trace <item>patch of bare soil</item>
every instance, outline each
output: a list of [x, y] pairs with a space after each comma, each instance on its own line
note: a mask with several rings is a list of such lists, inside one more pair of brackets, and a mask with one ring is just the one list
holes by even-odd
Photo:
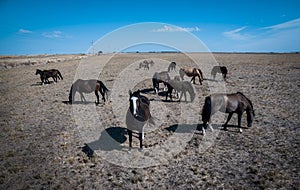
[[[19, 57], [17, 62], [15, 57], [2, 57], [0, 75], [0, 141], [1, 145], [0, 162], [0, 189], [72, 189], [76, 188], [93, 189], [141, 189], [145, 188], [158, 189], [205, 189], [209, 188], [232, 189], [300, 189], [300, 122], [299, 112], [300, 54], [213, 54], [219, 64], [227, 67], [229, 71], [226, 87], [228, 93], [240, 91], [253, 101], [255, 112], [255, 119], [252, 128], [246, 128], [246, 113], [242, 119], [243, 133], [238, 132], [236, 115], [232, 118], [228, 131], [222, 130], [221, 124], [225, 122], [225, 117], [213, 124], [214, 131], [207, 130], [207, 136], [201, 134], [201, 111], [205, 96], [210, 94], [211, 85], [221, 84], [221, 75], [217, 75], [216, 81], [211, 80], [209, 68], [201, 68], [205, 79], [201, 86], [197, 79], [194, 88], [198, 104], [165, 101], [164, 93], [156, 95], [151, 91], [152, 81], [147, 79], [126, 84], [134, 89], [143, 89], [144, 95], [151, 99], [152, 107], [163, 105], [163, 110], [153, 113], [157, 119], [159, 126], [146, 132], [144, 142], [145, 148], [143, 152], [136, 150], [140, 142], [134, 135], [132, 156], [127, 165], [123, 163], [123, 158], [128, 156], [128, 138], [122, 118], [114, 108], [117, 104], [128, 106], [128, 93], [114, 89], [120, 76], [127, 77], [122, 72], [134, 63], [138, 63], [146, 59], [150, 59], [166, 68], [171, 61], [175, 61], [179, 67], [192, 66], [195, 59], [200, 65], [212, 61], [212, 57], [205, 54], [177, 54], [173, 53], [153, 54], [138, 54], [103, 55], [90, 57], [82, 61], [77, 57], [66, 57], [54, 56], [50, 58], [43, 56], [29, 59], [42, 60], [44, 64], [21, 64], [28, 62], [28, 57]], [[111, 91], [110, 101], [96, 106], [94, 93], [85, 95], [88, 102], [84, 104], [79, 103], [72, 105], [66, 104], [72, 84], [79, 66], [90, 68], [95, 67], [93, 75], [102, 80]], [[170, 142], [177, 146], [177, 140], [170, 140], [176, 135], [189, 136], [187, 143], [178, 146], [178, 152], [173, 153], [173, 149], [164, 148], [162, 152], [171, 153], [163, 163], [144, 167], [127, 167], [138, 161], [157, 156], [152, 150]], [[55, 68], [60, 70], [64, 79], [55, 84], [53, 83], [41, 86], [39, 76], [35, 75], [35, 69], [49, 69]], [[97, 133], [100, 129], [95, 125], [81, 125], [73, 113], [88, 110], [94, 110], [100, 125], [107, 133]], [[138, 73], [141, 77], [154, 74], [155, 65], [148, 70], [138, 69], [138, 65], [132, 72]], [[189, 122], [189, 116], [198, 117], [195, 129]], [[182, 107], [187, 109], [186, 124], [180, 119], [183, 114]], [[107, 134], [115, 140], [107, 142], [104, 137]], [[93, 120], [90, 115], [85, 115], [82, 120]], [[111, 160], [101, 154], [103, 152], [110, 154]], [[170, 73], [171, 77], [178, 75], [178, 70]], [[203, 145], [210, 142], [212, 144], [203, 150]], [[98, 73], [98, 66], [104, 68], [102, 73]], [[76, 101], [81, 100], [77, 93]], [[113, 161], [119, 159], [119, 163]]]

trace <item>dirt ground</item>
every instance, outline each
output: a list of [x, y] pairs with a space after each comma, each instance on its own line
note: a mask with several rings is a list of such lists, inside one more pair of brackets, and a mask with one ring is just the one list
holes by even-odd
[[[219, 53], [212, 55], [197, 53], [188, 54], [172, 53], [130, 53], [132, 54], [103, 55], [87, 57], [83, 55], [46, 56], [0, 57], [0, 131], [1, 150], [0, 155], [0, 189], [165, 189], [300, 189], [300, 117], [299, 113], [300, 71], [300, 54], [225, 54]], [[253, 102], [255, 111], [253, 127], [246, 128], [246, 113], [242, 119], [243, 133], [238, 132], [236, 115], [232, 118], [228, 131], [223, 131], [221, 125], [225, 120], [225, 114], [217, 114], [213, 125], [214, 131], [207, 130], [206, 137], [201, 134], [201, 110], [206, 96], [213, 92], [219, 84], [227, 93], [242, 92]], [[203, 86], [197, 81], [193, 86], [197, 96], [194, 103], [189, 102], [189, 94], [187, 98], [188, 102], [166, 101], [163, 91], [156, 95], [151, 91], [152, 85], [150, 77], [162, 68], [166, 69], [171, 61], [175, 61], [179, 67], [198, 65], [203, 72], [204, 77]], [[132, 153], [128, 153], [128, 137], [124, 122], [124, 112], [128, 107], [128, 89], [141, 89], [144, 95], [151, 99], [151, 111], [157, 121], [155, 127], [145, 126], [144, 152], [138, 151], [138, 139], [134, 136]], [[95, 97], [94, 93], [85, 95], [87, 102], [81, 104], [79, 94], [75, 95], [76, 101], [74, 105], [66, 104], [72, 83], [77, 78], [98, 78], [111, 90], [108, 102], [95, 105]], [[64, 79], [57, 82], [41, 86], [39, 76], [35, 75], [36, 69], [49, 69], [55, 68], [60, 70]], [[211, 79], [209, 66], [217, 63], [226, 66], [229, 71], [227, 82], [222, 82], [221, 75], [217, 75], [216, 80]], [[138, 64], [146, 59], [153, 60], [155, 64], [149, 70], [139, 69]], [[171, 78], [178, 74], [178, 70], [170, 72]]]

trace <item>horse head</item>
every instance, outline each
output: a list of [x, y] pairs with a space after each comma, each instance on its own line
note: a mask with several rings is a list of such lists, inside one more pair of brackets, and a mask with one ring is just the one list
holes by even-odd
[[35, 74], [37, 75], [41, 73], [41, 70], [37, 69], [36, 68], [36, 73]]
[[138, 116], [137, 112], [138, 114], [138, 109], [140, 105], [140, 99], [139, 101], [140, 94], [140, 90], [133, 92], [130, 90], [129, 91], [129, 96], [130, 96], [129, 98], [130, 104], [129, 108], [131, 113], [132, 113], [134, 117], [137, 117]]
[[249, 109], [246, 111], [247, 115], [247, 125], [248, 127], [252, 127], [253, 120], [255, 115], [255, 113], [253, 109]]

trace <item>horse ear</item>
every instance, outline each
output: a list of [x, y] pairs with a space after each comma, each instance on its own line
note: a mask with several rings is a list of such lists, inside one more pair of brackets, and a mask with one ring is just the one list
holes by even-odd
[[130, 89], [128, 92], [131, 97], [132, 95], [132, 91]]

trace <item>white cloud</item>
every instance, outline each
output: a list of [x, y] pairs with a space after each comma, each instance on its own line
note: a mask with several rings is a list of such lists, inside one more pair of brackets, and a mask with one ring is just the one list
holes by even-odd
[[18, 33], [22, 34], [26, 34], [33, 33], [32, 31], [24, 29], [20, 28], [22, 29], [19, 29]]
[[291, 20], [283, 23], [271, 26], [261, 28], [264, 29], [278, 30], [285, 29], [299, 27], [300, 27], [300, 18], [292, 20]]
[[161, 28], [160, 28], [152, 30], [152, 32], [195, 32], [200, 31], [200, 28], [196, 27], [189, 27], [185, 28], [172, 26], [165, 25]]
[[226, 37], [230, 39], [237, 40], [247, 40], [253, 37], [254, 36], [252, 36], [249, 34], [244, 34], [240, 32], [244, 30], [248, 27], [245, 26], [243, 27], [242, 27], [229, 31], [223, 32], [222, 34]]
[[63, 36], [61, 31], [53, 31], [51, 32], [46, 32], [42, 33], [42, 37], [43, 36], [47, 38], [62, 38]]

